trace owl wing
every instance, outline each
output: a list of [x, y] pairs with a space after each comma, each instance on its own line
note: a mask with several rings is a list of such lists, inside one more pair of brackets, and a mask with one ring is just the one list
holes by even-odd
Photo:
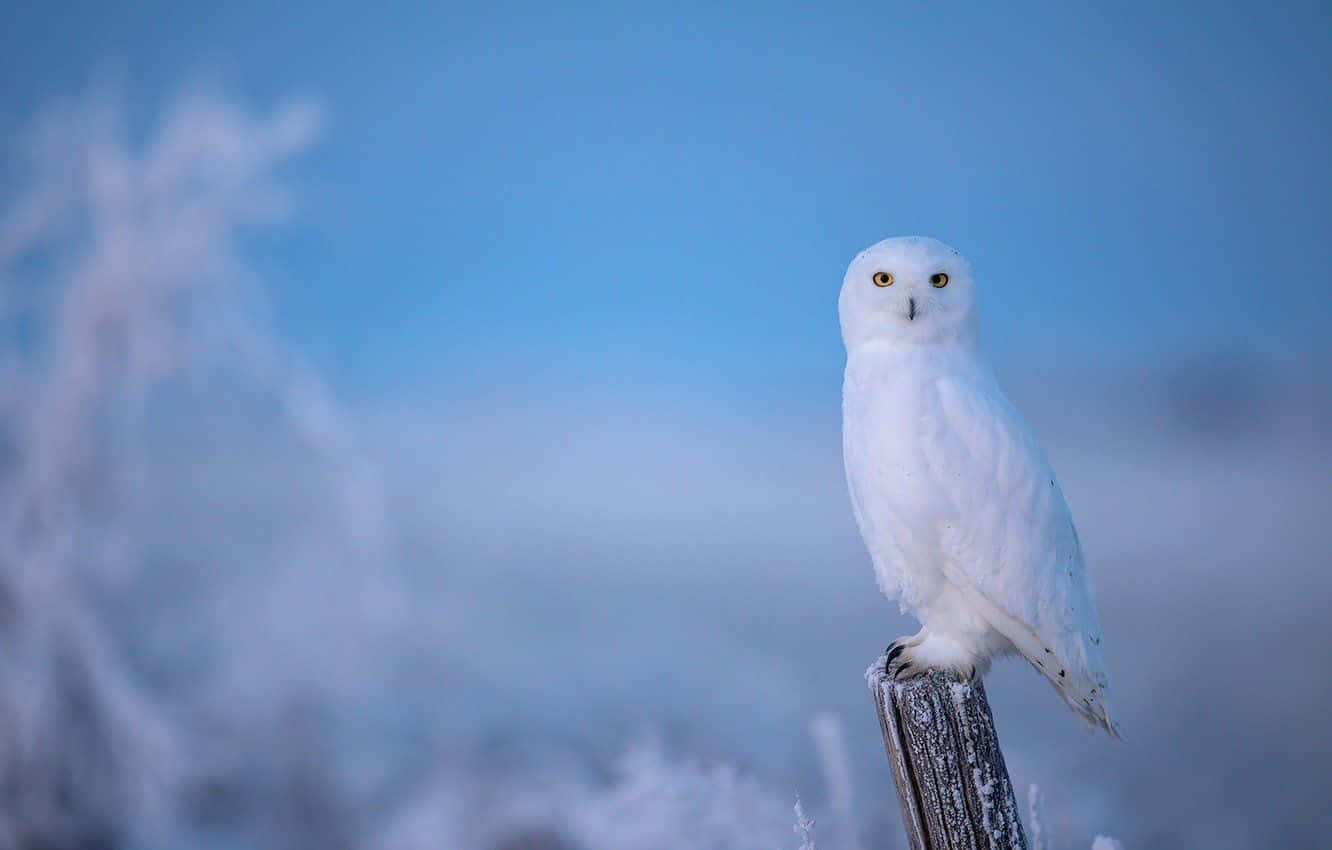
[[1092, 585], [1069, 510], [1052, 469], [1034, 433], [990, 377], [947, 376], [932, 383], [933, 402], [925, 405], [925, 452], [931, 474], [950, 506], [938, 530], [945, 574], [996, 630], [1005, 635], [1081, 717], [1118, 735], [1108, 710], [1108, 677], [1100, 652], [1101, 637]]

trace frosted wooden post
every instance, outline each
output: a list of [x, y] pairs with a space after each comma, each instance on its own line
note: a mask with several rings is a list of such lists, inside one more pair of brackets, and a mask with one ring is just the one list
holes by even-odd
[[886, 656], [879, 659], [866, 674], [876, 702], [886, 749], [902, 808], [904, 824], [912, 850], [1028, 850], [1014, 793], [999, 745], [982, 683], [978, 680], [962, 681], [953, 672], [935, 669], [901, 682], [893, 679], [886, 668]]

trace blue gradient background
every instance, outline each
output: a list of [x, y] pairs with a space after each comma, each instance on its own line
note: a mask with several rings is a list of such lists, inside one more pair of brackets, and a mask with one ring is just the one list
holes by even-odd
[[264, 246], [283, 277], [276, 303], [282, 328], [339, 380], [372, 390], [453, 382], [475, 374], [545, 371], [603, 381], [832, 393], [840, 358], [831, 306], [842, 267], [859, 249], [890, 233], [932, 233], [970, 255], [986, 287], [986, 342], [1001, 357], [1063, 358], [1074, 346], [1099, 360], [1154, 360], [1192, 350], [1244, 360], [1327, 353], [1319, 337], [1329, 311], [1327, 201], [1332, 189], [1326, 146], [1331, 116], [1326, 87], [1328, 14], [1323, 4], [963, 4], [571, 6], [540, 4], [333, 6], [300, 10], [285, 4], [28, 4], [11, 9], [0, 46], [7, 58], [0, 102], [11, 116], [85, 84], [94, 71], [122, 80], [134, 104], [152, 104], [186, 80], [218, 76], [263, 103], [297, 92], [317, 95], [330, 111], [332, 132], [301, 168], [313, 210], [303, 229]]

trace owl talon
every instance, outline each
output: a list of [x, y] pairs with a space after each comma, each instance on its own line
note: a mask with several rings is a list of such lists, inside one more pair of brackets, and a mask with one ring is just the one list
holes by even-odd
[[927, 674], [932, 670], [949, 670], [956, 679], [963, 682], [976, 680], [985, 672], [984, 663], [977, 663], [976, 657], [950, 636], [928, 633], [923, 629], [918, 635], [901, 638], [889, 645], [885, 659], [885, 674], [892, 679], [903, 680]]

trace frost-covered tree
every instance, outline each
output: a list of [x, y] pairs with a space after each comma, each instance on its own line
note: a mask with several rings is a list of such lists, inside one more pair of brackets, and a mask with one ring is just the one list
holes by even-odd
[[[112, 847], [170, 805], [162, 795], [191, 769], [185, 717], [144, 688], [109, 613], [134, 585], [146, 555], [142, 521], [148, 413], [161, 386], [198, 377], [217, 363], [278, 395], [296, 432], [338, 455], [336, 422], [316, 385], [275, 348], [248, 315], [241, 292], [248, 277], [236, 244], [246, 227], [270, 224], [285, 215], [289, 198], [272, 176], [276, 165], [311, 142], [319, 125], [318, 109], [300, 101], [260, 117], [217, 95], [193, 90], [178, 99], [154, 124], [141, 144], [131, 144], [125, 108], [104, 91], [50, 108], [4, 154], [4, 205], [0, 218], [0, 600], [0, 847]], [[375, 519], [360, 503], [353, 510], [361, 527]]]

